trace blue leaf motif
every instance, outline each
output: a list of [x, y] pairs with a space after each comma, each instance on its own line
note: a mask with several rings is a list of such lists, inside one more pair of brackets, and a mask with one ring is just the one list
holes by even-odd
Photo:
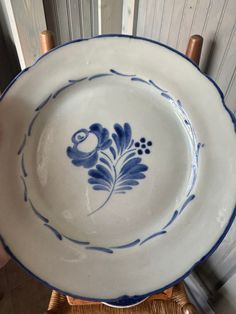
[[125, 123], [124, 126], [125, 143], [125, 147], [126, 149], [129, 145], [131, 140], [132, 133], [130, 125], [127, 123]]
[[106, 165], [111, 169], [111, 167], [109, 163], [106, 159], [102, 157], [101, 159], [100, 157], [100, 161]]
[[137, 157], [135, 158], [133, 158], [124, 164], [124, 165], [121, 169], [120, 173], [122, 174], [127, 173], [133, 169], [134, 167], [135, 166], [141, 162], [141, 158]]
[[120, 145], [119, 140], [117, 134], [113, 133], [112, 136], [113, 139], [116, 145], [117, 153], [118, 155], [120, 152]]
[[132, 187], [128, 186], [123, 186], [125, 187], [121, 187], [114, 190], [116, 191], [121, 191], [132, 190]]
[[120, 149], [120, 153], [122, 153], [125, 145], [125, 136], [124, 131], [121, 125], [120, 124], [116, 124], [115, 123], [114, 128], [117, 134], [117, 138]]
[[96, 169], [92, 169], [88, 171], [89, 176], [90, 176], [97, 179], [102, 179], [108, 183], [112, 183], [113, 182], [102, 173]]
[[113, 178], [111, 174], [107, 169], [108, 168], [106, 168], [102, 165], [98, 164], [96, 167], [96, 168], [101, 174], [108, 179], [109, 179], [110, 182], [113, 182]]
[[142, 172], [146, 171], [148, 168], [145, 164], [140, 164], [141, 160], [141, 158], [139, 158], [135, 157], [126, 162], [121, 169], [119, 178], [117, 181], [117, 186], [115, 190], [117, 192], [126, 192], [124, 191], [130, 190], [135, 186], [139, 184], [137, 180], [146, 178], [145, 177], [145, 176]]
[[122, 179], [123, 180], [130, 179], [134, 180], [132, 179], [137, 180], [144, 179], [146, 177], [141, 171], [140, 173], [130, 174], [124, 174], [121, 176], [120, 177], [118, 181]]
[[146, 165], [142, 164], [139, 164], [130, 169], [127, 173], [131, 174], [135, 174], [140, 172], [144, 172], [148, 170], [148, 167]]
[[129, 179], [130, 180], [126, 180], [119, 184], [119, 186], [135, 186], [139, 184], [139, 182], [138, 181]]
[[89, 178], [88, 181], [89, 183], [93, 185], [93, 184], [96, 185], [103, 185], [109, 189], [111, 188], [112, 184], [107, 182], [108, 181], [102, 180], [104, 179], [95, 178], [91, 177], [93, 178]]
[[136, 152], [134, 152], [130, 153], [125, 159], [124, 162], [136, 155]]
[[110, 149], [110, 153], [111, 152], [114, 159], [115, 161], [116, 157], [116, 153], [115, 150], [111, 145]]
[[99, 191], [100, 190], [101, 192], [101, 190], [105, 191], [109, 191], [109, 188], [105, 187], [107, 186], [101, 185], [95, 185], [94, 184], [93, 189]]

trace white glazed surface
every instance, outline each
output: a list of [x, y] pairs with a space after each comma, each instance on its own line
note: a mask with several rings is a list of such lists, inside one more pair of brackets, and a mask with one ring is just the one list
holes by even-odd
[[[235, 208], [236, 157], [235, 133], [231, 119], [224, 107], [219, 93], [212, 83], [194, 66], [176, 53], [166, 48], [143, 40], [113, 37], [105, 37], [69, 44], [48, 54], [17, 79], [0, 102], [0, 132], [1, 136], [0, 155], [0, 197], [1, 201], [0, 220], [0, 235], [20, 262], [38, 277], [66, 293], [87, 298], [108, 300], [124, 296], [144, 295], [167, 286], [182, 276], [212, 248], [224, 231]], [[192, 125], [198, 142], [205, 145], [200, 149], [197, 180], [192, 193], [196, 196], [186, 207], [181, 214], [168, 228], [166, 233], [143, 244], [119, 250], [112, 250], [112, 254], [89, 249], [65, 239], [59, 240], [32, 211], [28, 202], [24, 201], [20, 158], [17, 152], [37, 108], [48, 96], [67, 84], [69, 80], [91, 77], [100, 73], [110, 73], [110, 68], [125, 74], [134, 74], [145, 80], [152, 80], [182, 103]], [[31, 135], [27, 137], [24, 153], [28, 193], [38, 211], [62, 234], [74, 239], [90, 242], [92, 246], [109, 248], [145, 238], [161, 230], [184, 199], [189, 185], [192, 155], [187, 132], [170, 102], [148, 85], [119, 75], [113, 75], [85, 81], [67, 88], [43, 108], [33, 126]], [[88, 216], [104, 199], [104, 191], [94, 191], [88, 181], [88, 169], [74, 166], [66, 153], [67, 147], [71, 145], [71, 137], [78, 129], [87, 128], [94, 123], [100, 123], [112, 133], [114, 124], [131, 124], [133, 139], [138, 140], [142, 137], [152, 141], [151, 153], [142, 157], [142, 163], [149, 166], [143, 181], [125, 194], [114, 195], [102, 209], [92, 215]], [[94, 138], [89, 145], [94, 145]]]

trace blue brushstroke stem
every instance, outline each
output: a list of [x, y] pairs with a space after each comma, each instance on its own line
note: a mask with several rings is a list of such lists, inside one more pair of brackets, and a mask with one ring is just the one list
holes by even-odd
[[[29, 207], [38, 219], [45, 223], [44, 224], [60, 241], [65, 239], [79, 245], [83, 246], [88, 250], [111, 254], [116, 250], [127, 249], [140, 246], [148, 242], [166, 234], [167, 230], [188, 205], [196, 196], [192, 193], [197, 179], [200, 150], [205, 145], [198, 142], [191, 122], [186, 113], [180, 100], [175, 100], [168, 92], [152, 80], [142, 78], [136, 75], [110, 69], [109, 73], [101, 73], [90, 76], [68, 80], [66, 84], [53, 93], [47, 96], [35, 109], [28, 127], [20, 144], [17, 153], [20, 159], [20, 163], [21, 173], [20, 177], [23, 187], [23, 198], [25, 202], [29, 203]], [[148, 85], [153, 88], [173, 106], [177, 109], [180, 118], [189, 135], [191, 149], [193, 157], [189, 188], [185, 199], [180, 207], [174, 210], [171, 216], [161, 229], [156, 231], [150, 235], [143, 239], [138, 239], [119, 245], [106, 247], [94, 245], [88, 241], [73, 239], [61, 233], [54, 227], [49, 224], [49, 219], [42, 215], [32, 202], [28, 195], [27, 182], [28, 174], [24, 158], [24, 151], [29, 140], [33, 132], [33, 125], [35, 124], [40, 112], [50, 103], [54, 101], [56, 97], [75, 84], [79, 84], [84, 81], [90, 81], [104, 77], [111, 77], [114, 76], [119, 76], [137, 83]], [[115, 131], [110, 137], [107, 129], [97, 123], [91, 126], [89, 130], [85, 129], [77, 131], [72, 137], [72, 141], [74, 145], [67, 150], [68, 157], [72, 158], [72, 163], [76, 166], [82, 166], [86, 169], [91, 169], [88, 171], [89, 177], [89, 182], [95, 191], [106, 191], [108, 194], [104, 202], [91, 213], [89, 215], [93, 214], [105, 206], [111, 198], [113, 194], [124, 194], [138, 184], [140, 180], [145, 178], [144, 172], [148, 170], [147, 166], [141, 163], [140, 155], [146, 154], [150, 154], [150, 149], [142, 150], [141, 146], [144, 142], [151, 147], [153, 142], [147, 141], [143, 136], [140, 140], [140, 143], [134, 141], [130, 125], [126, 122], [123, 126], [117, 123], [113, 126]], [[99, 144], [94, 151], [90, 152], [88, 155], [78, 154], [76, 141], [85, 140], [89, 133], [92, 132], [98, 137]]]

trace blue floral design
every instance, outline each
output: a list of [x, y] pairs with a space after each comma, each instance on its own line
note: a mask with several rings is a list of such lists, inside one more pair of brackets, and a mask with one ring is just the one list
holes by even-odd
[[[167, 233], [167, 230], [182, 213], [190, 202], [194, 200], [196, 196], [192, 193], [197, 179], [200, 150], [205, 145], [198, 142], [192, 125], [184, 109], [182, 102], [173, 98], [168, 91], [164, 90], [153, 81], [140, 78], [135, 75], [125, 74], [112, 69], [107, 73], [97, 74], [90, 77], [85, 77], [74, 80], [69, 80], [65, 86], [59, 88], [54, 94], [50, 94], [45, 100], [36, 107], [34, 115], [29, 124], [28, 129], [25, 133], [17, 153], [21, 160], [21, 174], [20, 178], [23, 185], [23, 193], [24, 201], [29, 203], [30, 207], [36, 216], [43, 221], [45, 226], [55, 234], [59, 240], [66, 239], [79, 245], [84, 245], [89, 250], [94, 250], [105, 253], [113, 253], [114, 250], [129, 248], [138, 245], [140, 246], [154, 239]], [[189, 187], [185, 198], [182, 204], [174, 211], [169, 219], [161, 229], [143, 239], [136, 239], [130, 242], [116, 246], [103, 247], [94, 245], [85, 239], [73, 239], [55, 229], [50, 223], [48, 218], [42, 215], [39, 210], [35, 208], [28, 192], [28, 187], [27, 179], [29, 174], [24, 157], [24, 150], [32, 134], [34, 125], [37, 121], [39, 114], [44, 108], [67, 88], [74, 84], [78, 84], [85, 80], [90, 81], [94, 79], [98, 79], [104, 76], [110, 76], [111, 74], [124, 77], [132, 81], [148, 85], [155, 88], [158, 93], [169, 101], [177, 110], [189, 134], [193, 153], [192, 164], [192, 168]], [[81, 129], [73, 135], [79, 134], [72, 139], [73, 146], [68, 151], [74, 150], [75, 160], [78, 159], [78, 148], [79, 144], [86, 140], [90, 133], [96, 134], [98, 140], [96, 147], [82, 160], [90, 159], [92, 155], [97, 156], [94, 169], [91, 169], [90, 175], [89, 182], [95, 190], [107, 191], [109, 193], [102, 205], [89, 214], [91, 215], [104, 206], [109, 200], [113, 193], [120, 193], [124, 194], [138, 184], [138, 180], [146, 178], [143, 172], [147, 170], [146, 166], [141, 164], [141, 160], [137, 159], [126, 166], [126, 169], [130, 167], [126, 174], [120, 174], [121, 168], [133, 158], [141, 157], [139, 155], [150, 155], [153, 142], [142, 136], [138, 141], [134, 142], [129, 124], [125, 123], [123, 127], [118, 124], [113, 125], [115, 131], [110, 139], [108, 134], [100, 124], [92, 124], [89, 129]], [[114, 175], [116, 180], [113, 179], [112, 184], [105, 183], [97, 180], [92, 180], [101, 178], [101, 168], [104, 164], [106, 169], [106, 166], [114, 179]], [[124, 186], [123, 190], [118, 191], [119, 186]], [[105, 188], [107, 184], [110, 188]], [[134, 167], [138, 165], [142, 167]], [[129, 181], [137, 181], [132, 183]]]
[[[90, 168], [94, 166], [97, 162], [98, 158], [98, 151], [100, 150], [104, 150], [110, 147], [112, 143], [111, 139], [109, 139], [109, 133], [107, 129], [102, 127], [102, 125], [98, 123], [95, 123], [90, 126], [89, 130], [85, 129], [81, 129], [76, 132], [72, 137], [73, 146], [67, 148], [67, 155], [72, 159], [72, 163], [76, 166], [82, 166], [85, 168]], [[94, 149], [90, 152], [84, 152], [80, 150], [79, 149], [79, 145], [87, 139], [90, 133], [92, 133], [96, 135], [98, 142], [96, 148]]]
[[[114, 126], [114, 132], [109, 139], [109, 131], [100, 124], [96, 123], [90, 126], [89, 130], [83, 128], [73, 134], [72, 139], [73, 146], [67, 148], [67, 156], [72, 159], [72, 163], [76, 166], [82, 166], [85, 168], [89, 168], [96, 167], [88, 171], [89, 176], [88, 183], [92, 185], [94, 190], [108, 192], [108, 195], [103, 203], [88, 215], [92, 215], [103, 207], [109, 200], [113, 194], [124, 194], [138, 185], [140, 180], [145, 178], [144, 172], [149, 169], [146, 165], [141, 163], [142, 159], [137, 155], [140, 155], [140, 149], [132, 138], [132, 131], [130, 125], [124, 122], [124, 126], [117, 123]], [[94, 133], [97, 137], [98, 143], [95, 149], [90, 152], [84, 152], [79, 149], [79, 145], [86, 140], [90, 133]], [[150, 148], [145, 150], [146, 155], [151, 153]], [[142, 143], [144, 138], [140, 138]], [[148, 143], [152, 143], [150, 140]]]

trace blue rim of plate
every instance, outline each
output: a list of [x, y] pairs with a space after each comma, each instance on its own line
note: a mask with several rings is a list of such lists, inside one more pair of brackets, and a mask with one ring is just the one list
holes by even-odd
[[[184, 280], [192, 271], [196, 266], [200, 264], [212, 255], [218, 247], [225, 237], [231, 226], [236, 216], [236, 200], [235, 202], [235, 207], [234, 207], [230, 218], [223, 232], [219, 238], [207, 253], [196, 262], [181, 276], [174, 281], [163, 287], [149, 292], [145, 294], [141, 295], [127, 296], [129, 295], [123, 295], [119, 297], [111, 299], [102, 299], [90, 297], [86, 297], [70, 293], [70, 292], [63, 291], [53, 286], [49, 283], [40, 278], [29, 270], [26, 266], [21, 263], [11, 250], [3, 238], [0, 233], [0, 241], [8, 254], [28, 273], [35, 278], [50, 288], [59, 292], [63, 294], [78, 298], [82, 300], [104, 302], [109, 304], [126, 306], [137, 303], [141, 300], [154, 294], [162, 292], [162, 291], [171, 287]], [[189, 62], [205, 77], [213, 84], [219, 93], [222, 101], [222, 105], [229, 115], [233, 124], [235, 134], [236, 132], [236, 118], [234, 114], [226, 105], [224, 101], [224, 95], [222, 91], [215, 81], [207, 75], [203, 73], [197, 65], [193, 61], [177, 50], [157, 41], [156, 41], [142, 37], [128, 35], [118, 34], [105, 34], [90, 38], [82, 39], [77, 39], [63, 44], [54, 48], [37, 59], [34, 64], [26, 68], [19, 73], [9, 84], [4, 91], [0, 97], [0, 103], [8, 91], [21, 75], [27, 71], [36, 64], [43, 58], [54, 51], [63, 47], [71, 44], [94, 39], [103, 38], [119, 37], [145, 41], [151, 43], [164, 47], [173, 52], [179, 55], [185, 59]]]

